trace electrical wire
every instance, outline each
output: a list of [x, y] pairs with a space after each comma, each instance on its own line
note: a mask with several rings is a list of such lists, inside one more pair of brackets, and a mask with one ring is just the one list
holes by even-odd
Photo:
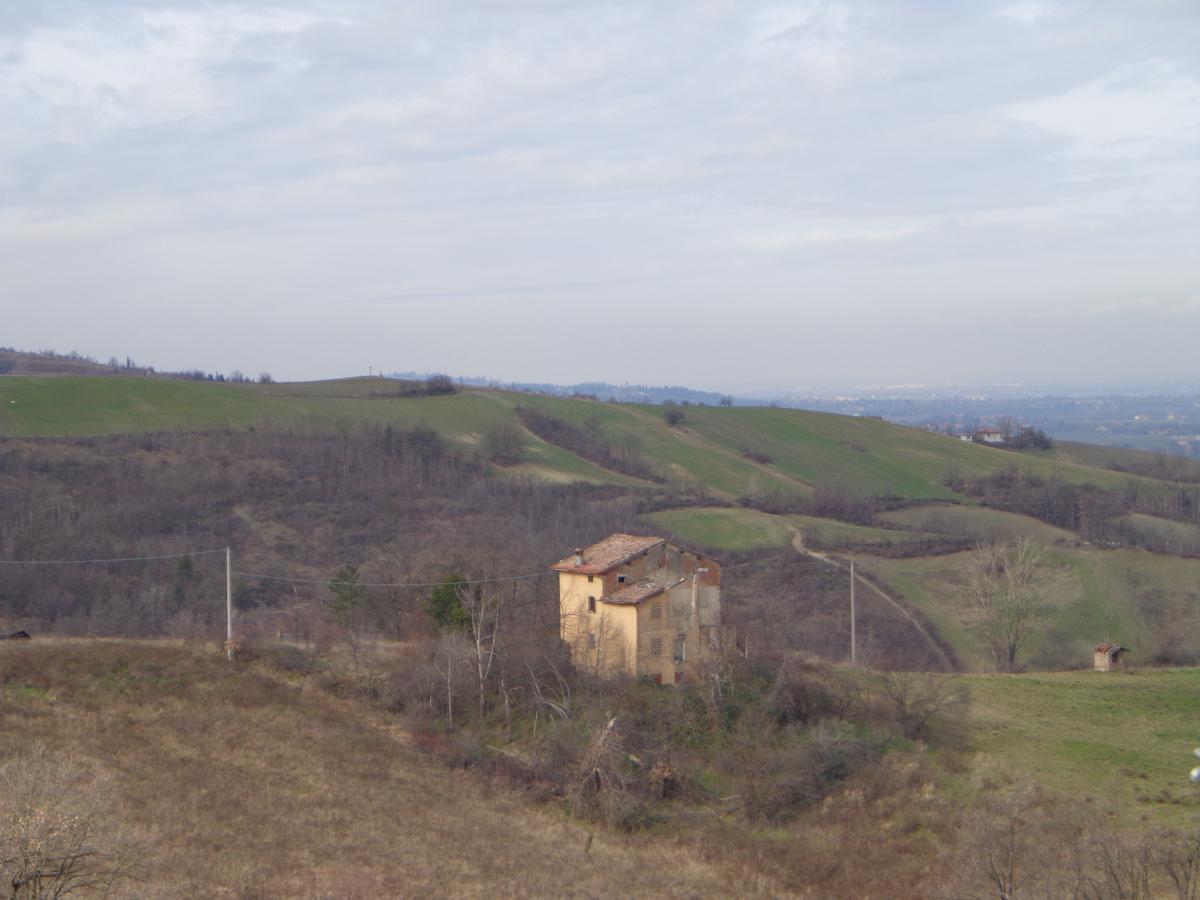
[[118, 558], [96, 559], [50, 560], [0, 560], [0, 565], [64, 565], [117, 563], [172, 559], [206, 555], [226, 552], [225, 548], [218, 549], [170, 554]]
[[246, 572], [235, 570], [231, 574], [249, 578], [254, 578], [300, 584], [338, 586], [409, 588], [422, 588], [446, 585], [455, 586], [519, 581], [544, 577], [553, 573], [548, 571], [521, 575], [496, 577], [483, 579], [460, 579], [421, 583], [350, 582], [320, 579], [306, 579]]

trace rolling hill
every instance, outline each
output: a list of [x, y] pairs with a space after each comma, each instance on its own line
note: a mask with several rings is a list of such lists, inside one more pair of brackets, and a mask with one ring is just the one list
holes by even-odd
[[[399, 427], [429, 426], [465, 455], [481, 453], [489, 433], [508, 428], [522, 445], [520, 461], [490, 467], [496, 477], [554, 484], [594, 484], [628, 491], [649, 501], [643, 527], [669, 532], [684, 541], [727, 553], [804, 547], [854, 554], [894, 601], [925, 617], [970, 669], [984, 666], [961, 590], [967, 543], [1027, 536], [1051, 548], [1059, 581], [1046, 619], [1029, 649], [1038, 666], [1083, 665], [1088, 644], [1101, 639], [1121, 640], [1150, 657], [1173, 658], [1180, 644], [1191, 642], [1197, 564], [1163, 553], [1086, 545], [1077, 533], [1018, 513], [985, 507], [946, 486], [950, 479], [983, 478], [1005, 470], [1060, 483], [1114, 490], [1128, 484], [1168, 486], [1156, 477], [1189, 477], [1191, 470], [1165, 467], [1154, 455], [1069, 445], [1048, 452], [1012, 453], [874, 419], [774, 408], [684, 406], [682, 423], [669, 425], [660, 407], [557, 398], [484, 389], [415, 397], [411, 384], [372, 377], [288, 384], [226, 384], [146, 377], [0, 376], [0, 439], [51, 439], [94, 435], [235, 430], [338, 431], [364, 424]], [[647, 477], [605, 467], [604, 458], [544, 440], [523, 425], [518, 408], [528, 407], [635, 455]], [[823, 493], [860, 498], [886, 498], [885, 506], [852, 523], [814, 515], [810, 504]], [[1200, 536], [1195, 526], [1138, 514], [1121, 521], [1130, 535], [1149, 534], [1180, 548], [1192, 546]]]

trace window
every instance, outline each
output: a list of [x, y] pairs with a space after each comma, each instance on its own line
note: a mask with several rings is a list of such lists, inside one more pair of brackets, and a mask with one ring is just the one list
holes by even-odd
[[592, 632], [588, 632], [588, 649], [595, 649], [597, 645], [596, 633]]
[[618, 575], [617, 579], [619, 584], [620, 583], [625, 583], [626, 579], [626, 575]]
[[588, 583], [593, 583], [594, 579], [594, 575], [588, 575]]
[[662, 604], [657, 602], [650, 604], [650, 619], [662, 619]]
[[661, 656], [663, 651], [663, 643], [661, 638], [653, 638], [650, 643], [650, 654], [653, 656]]
[[588, 613], [595, 613], [596, 609], [596, 600], [595, 596], [588, 596]]

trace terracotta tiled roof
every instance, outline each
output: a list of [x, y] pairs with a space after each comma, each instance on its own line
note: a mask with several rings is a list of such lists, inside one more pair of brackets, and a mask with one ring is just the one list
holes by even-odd
[[665, 539], [659, 537], [618, 534], [612, 535], [582, 551], [582, 562], [578, 562], [574, 554], [551, 566], [552, 570], [593, 575], [601, 575], [634, 558], [665, 543]]
[[634, 605], [652, 597], [664, 591], [667, 587], [648, 580], [625, 585], [616, 591], [600, 598], [602, 602], [617, 604]]
[[1117, 651], [1126, 651], [1125, 647], [1111, 643], [1102, 643], [1095, 646], [1095, 652], [1111, 653]]

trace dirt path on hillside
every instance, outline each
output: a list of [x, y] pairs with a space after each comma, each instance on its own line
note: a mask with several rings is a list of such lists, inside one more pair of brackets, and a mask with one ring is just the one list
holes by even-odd
[[[912, 625], [927, 641], [948, 672], [955, 672], [960, 668], [956, 660], [950, 655], [931, 631], [903, 604], [872, 581], [856, 571], [855, 576], [856, 581], [870, 589], [877, 596], [888, 603], [909, 621]], [[796, 551], [845, 572], [849, 573], [849, 566], [826, 554], [806, 547], [801, 534], [796, 531], [791, 544]]]

